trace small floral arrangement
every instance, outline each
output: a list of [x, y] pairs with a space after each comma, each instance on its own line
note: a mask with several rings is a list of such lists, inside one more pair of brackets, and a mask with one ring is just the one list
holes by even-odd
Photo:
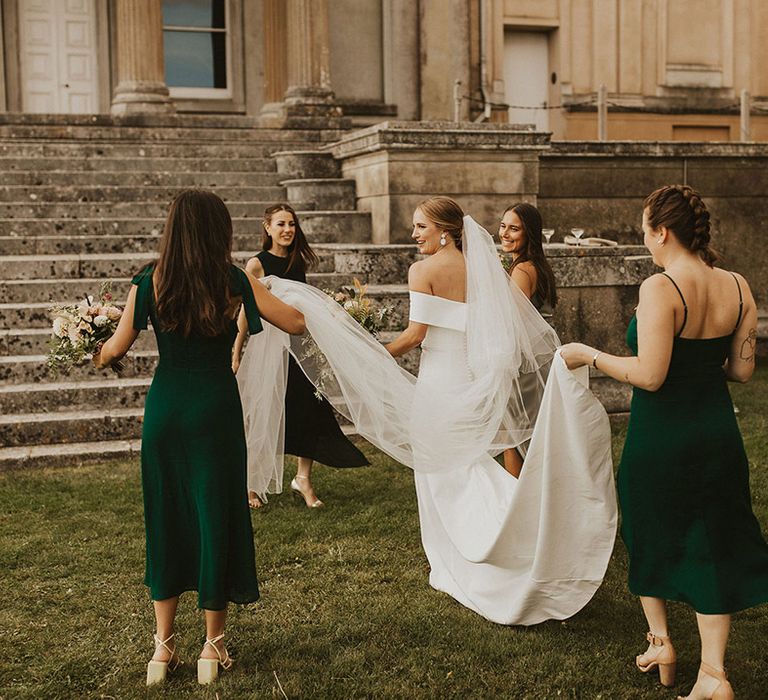
[[377, 307], [367, 295], [367, 285], [363, 285], [358, 279], [354, 277], [352, 286], [342, 286], [336, 291], [325, 290], [327, 294], [343, 307], [346, 312], [366, 330], [374, 336], [378, 338], [385, 322], [392, 312], [392, 306], [386, 306]]
[[510, 273], [512, 266], [512, 260], [510, 256], [507, 256], [502, 253], [499, 253], [498, 256], [504, 271], [508, 274]]
[[[378, 306], [367, 296], [367, 285], [363, 285], [357, 278], [353, 278], [353, 286], [341, 286], [336, 290], [323, 290], [327, 295], [344, 309], [360, 326], [377, 338], [383, 328], [384, 324], [393, 311], [393, 307], [388, 305]], [[316, 365], [316, 387], [315, 395], [318, 400], [322, 400], [322, 392], [333, 374], [324, 356], [311, 337], [307, 335], [302, 339], [302, 343], [307, 347], [305, 358]]]
[[[111, 282], [102, 283], [97, 301], [90, 295], [85, 295], [82, 301], [78, 304], [51, 307], [49, 311], [52, 319], [52, 337], [49, 344], [50, 349], [46, 364], [50, 372], [55, 376], [61, 373], [68, 373], [76, 366], [90, 359], [99, 346], [114, 334], [123, 311], [112, 303]], [[119, 374], [123, 368], [122, 362], [117, 362], [112, 365], [112, 369]]]

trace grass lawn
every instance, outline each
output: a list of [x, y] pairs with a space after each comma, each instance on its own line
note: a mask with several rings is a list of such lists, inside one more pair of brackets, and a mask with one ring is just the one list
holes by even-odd
[[[691, 687], [698, 663], [698, 640], [692, 611], [681, 605], [671, 606], [671, 624], [679, 656], [678, 687], [669, 692], [634, 668], [634, 656], [644, 649], [645, 624], [638, 603], [626, 590], [626, 554], [619, 540], [603, 586], [583, 611], [565, 622], [549, 622], [531, 628], [497, 626], [428, 587], [428, 567], [420, 545], [416, 503], [411, 472], [370, 448], [371, 468], [354, 470], [317, 469], [316, 487], [328, 507], [311, 512], [285, 492], [253, 515], [262, 601], [249, 607], [232, 607], [227, 639], [237, 666], [214, 686], [198, 687], [193, 663], [202, 642], [203, 628], [194, 593], [182, 597], [178, 621], [180, 651], [188, 664], [164, 686], [148, 691], [144, 688], [145, 665], [152, 648], [153, 615], [143, 580], [144, 538], [138, 461], [56, 470], [0, 474], [0, 568], [2, 572], [0, 698], [232, 698], [672, 698]], [[768, 367], [763, 367], [749, 385], [732, 387], [752, 469], [753, 504], [764, 530], [768, 534]], [[740, 698], [766, 698], [768, 608], [764, 606], [736, 615], [727, 667]], [[617, 458], [624, 436], [619, 428], [613, 442]]]

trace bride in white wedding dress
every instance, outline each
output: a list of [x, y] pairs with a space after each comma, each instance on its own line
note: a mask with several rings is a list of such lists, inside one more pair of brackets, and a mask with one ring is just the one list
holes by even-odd
[[[272, 293], [304, 312], [310, 337], [290, 349], [308, 376], [371, 443], [414, 470], [423, 546], [431, 567], [430, 584], [486, 618], [498, 623], [527, 625], [572, 616], [588, 602], [601, 583], [612, 550], [617, 522], [607, 415], [598, 401], [555, 352], [557, 337], [524, 296], [506, 278], [489, 235], [448, 198], [434, 198], [419, 205], [414, 215], [414, 237], [426, 259], [412, 265], [409, 277], [411, 308], [408, 328], [384, 349], [320, 291], [286, 280], [271, 279]], [[288, 340], [276, 329], [252, 337], [242, 361], [254, 369], [239, 373], [249, 449], [249, 482], [279, 484], [282, 460], [270, 457], [280, 446], [265, 441], [278, 432], [282, 404], [268, 399], [279, 394], [280, 372], [258, 372], [267, 359], [288, 351]], [[518, 481], [493, 459], [506, 447], [527, 447], [524, 471]], [[418, 380], [400, 368], [388, 353], [398, 356], [421, 343], [422, 353]], [[529, 416], [538, 412], [535, 429]]]

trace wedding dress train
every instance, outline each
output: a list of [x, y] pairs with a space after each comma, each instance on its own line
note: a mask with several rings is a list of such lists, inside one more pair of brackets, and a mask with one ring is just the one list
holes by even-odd
[[[250, 338], [239, 373], [249, 451], [249, 486], [278, 483], [282, 473], [280, 437], [282, 402], [276, 400], [285, 375], [281, 358], [290, 350], [304, 371], [340, 413], [371, 443], [414, 471], [423, 546], [431, 567], [430, 584], [486, 618], [498, 623], [527, 625], [572, 616], [588, 602], [601, 583], [613, 548], [617, 518], [608, 417], [587, 386], [585, 367], [579, 374], [569, 371], [555, 350], [557, 337], [521, 293], [507, 282], [489, 235], [470, 218], [465, 218], [464, 248], [467, 265], [467, 302], [462, 303], [412, 291], [410, 318], [428, 325], [418, 379], [401, 368], [385, 349], [323, 292], [295, 282], [268, 277], [272, 293], [304, 313], [309, 335], [292, 341], [274, 328]], [[515, 446], [527, 451], [520, 480], [513, 478], [493, 459], [502, 449]]]

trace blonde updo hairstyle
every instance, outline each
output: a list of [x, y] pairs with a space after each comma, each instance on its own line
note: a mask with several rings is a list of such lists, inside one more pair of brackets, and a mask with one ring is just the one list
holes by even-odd
[[428, 219], [440, 229], [449, 235], [458, 249], [462, 250], [462, 240], [464, 212], [456, 201], [448, 197], [439, 196], [429, 198], [421, 202], [417, 207]]
[[711, 246], [710, 215], [699, 193], [688, 185], [670, 185], [655, 190], [644, 200], [644, 207], [647, 211], [649, 225], [655, 230], [662, 226], [668, 228], [683, 246], [693, 252], [697, 252], [704, 262], [711, 267], [722, 258]]

